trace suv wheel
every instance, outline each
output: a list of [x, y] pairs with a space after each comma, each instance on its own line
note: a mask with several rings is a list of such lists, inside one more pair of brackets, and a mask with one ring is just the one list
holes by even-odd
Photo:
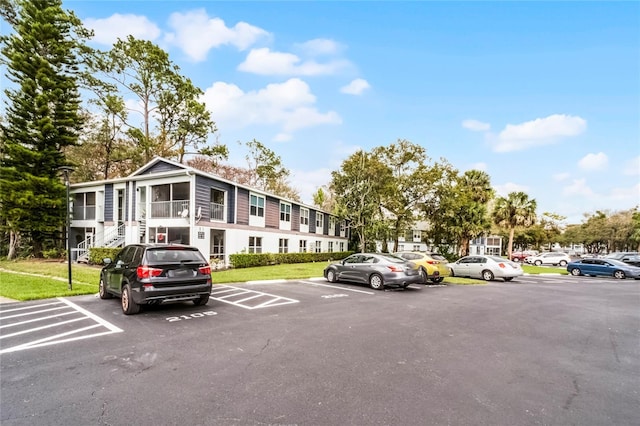
[[104, 278], [101, 274], [99, 286], [99, 297], [102, 299], [109, 299], [113, 297], [110, 293], [107, 292], [106, 287], [104, 280]]
[[137, 314], [140, 310], [140, 306], [133, 301], [131, 293], [131, 288], [129, 284], [123, 286], [121, 298], [121, 302], [123, 313], [127, 315]]
[[199, 306], [206, 305], [208, 302], [210, 295], [208, 294], [204, 295], [203, 295], [193, 301], [194, 305]]

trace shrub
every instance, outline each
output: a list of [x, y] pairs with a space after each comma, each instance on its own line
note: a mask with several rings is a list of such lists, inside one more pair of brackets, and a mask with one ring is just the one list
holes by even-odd
[[271, 265], [276, 264], [286, 264], [320, 262], [342, 259], [353, 253], [349, 251], [347, 252], [305, 253], [263, 253], [255, 254], [239, 253], [230, 255], [230, 263], [235, 268], [242, 268]]
[[90, 247], [89, 250], [89, 263], [92, 264], [103, 265], [103, 258], [109, 258], [113, 259], [122, 248], [114, 247], [116, 248], [96, 247]]
[[42, 254], [45, 259], [61, 259], [66, 258], [66, 250], [54, 248], [47, 250], [43, 250]]

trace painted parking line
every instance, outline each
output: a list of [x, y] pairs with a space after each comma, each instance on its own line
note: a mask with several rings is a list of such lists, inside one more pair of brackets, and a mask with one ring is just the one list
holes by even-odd
[[221, 302], [244, 308], [250, 310], [289, 304], [298, 303], [298, 300], [257, 291], [226, 285], [215, 285], [211, 293], [211, 299]]
[[64, 343], [122, 332], [123, 330], [110, 323], [70, 301], [59, 297], [56, 302], [51, 302], [5, 309], [0, 310], [0, 338], [2, 348], [0, 354]]
[[300, 280], [299, 282], [310, 285], [323, 287], [339, 289], [341, 290], [354, 292], [372, 295], [373, 295], [377, 294], [375, 292], [362, 290], [351, 288], [345, 286], [341, 286], [326, 284], [319, 283], [315, 281]]

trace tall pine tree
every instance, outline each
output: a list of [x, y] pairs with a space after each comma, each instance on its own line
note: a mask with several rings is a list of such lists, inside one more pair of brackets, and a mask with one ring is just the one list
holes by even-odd
[[60, 176], [59, 166], [69, 165], [63, 153], [64, 148], [76, 144], [82, 123], [79, 113], [80, 97], [77, 81], [80, 53], [84, 46], [83, 41], [89, 35], [73, 12], [63, 11], [61, 0], [3, 0], [0, 4], [0, 12], [13, 31], [2, 38], [2, 60], [10, 83], [5, 90], [5, 119], [0, 125], [0, 223], [10, 237], [8, 258], [14, 257], [16, 246], [21, 235], [30, 240], [33, 255], [40, 257], [45, 242], [54, 238], [63, 227], [66, 212], [65, 188]]

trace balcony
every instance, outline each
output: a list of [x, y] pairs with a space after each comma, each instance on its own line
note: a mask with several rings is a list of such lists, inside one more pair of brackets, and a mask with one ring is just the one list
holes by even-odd
[[210, 203], [210, 219], [213, 220], [220, 221], [224, 221], [224, 212], [225, 208], [224, 204], [214, 203]]
[[190, 200], [177, 200], [175, 201], [168, 201], [150, 202], [150, 218], [174, 218], [187, 217], [189, 213], [189, 208]]

